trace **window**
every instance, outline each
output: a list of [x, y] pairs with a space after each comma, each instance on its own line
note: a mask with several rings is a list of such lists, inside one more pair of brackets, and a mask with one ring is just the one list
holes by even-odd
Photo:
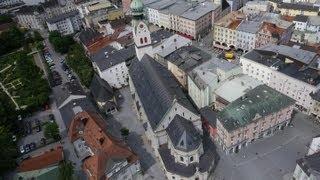
[[193, 162], [193, 156], [190, 157], [190, 162]]
[[175, 179], [175, 176], [172, 176], [172, 179]]
[[182, 146], [184, 146], [184, 141], [181, 141], [180, 144]]
[[140, 38], [140, 43], [143, 44], [143, 38]]
[[181, 161], [182, 161], [183, 163], [184, 159], [181, 155], [180, 160]]
[[144, 37], [144, 42], [147, 43], [147, 37]]

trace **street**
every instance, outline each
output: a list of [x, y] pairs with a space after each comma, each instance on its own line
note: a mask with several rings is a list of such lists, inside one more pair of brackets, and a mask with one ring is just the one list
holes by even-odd
[[236, 154], [227, 155], [223, 152], [219, 151], [220, 159], [211, 179], [218, 180], [284, 180], [289, 178], [287, 177], [292, 177], [292, 174], [296, 165], [296, 160], [304, 156], [308, 149], [308, 145], [311, 141], [312, 138], [320, 133], [320, 129], [319, 125], [315, 125], [312, 121], [308, 119], [309, 117], [301, 113], [298, 113], [293, 120], [294, 127], [287, 127], [282, 131], [278, 131], [274, 136], [264, 139], [262, 139], [241, 150]]

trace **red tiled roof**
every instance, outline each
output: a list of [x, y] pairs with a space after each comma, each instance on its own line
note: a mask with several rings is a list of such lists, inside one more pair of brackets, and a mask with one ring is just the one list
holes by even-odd
[[[138, 158], [123, 141], [118, 140], [107, 132], [107, 126], [103, 118], [96, 113], [86, 112], [81, 112], [76, 114], [71, 123], [68, 134], [69, 137], [72, 143], [79, 138], [82, 138], [91, 149], [94, 155], [89, 157], [84, 160], [83, 164], [83, 168], [90, 171], [91, 176], [88, 178], [94, 180], [101, 179], [105, 179], [105, 175], [106, 167], [108, 160], [114, 158], [121, 158], [126, 159], [130, 163], [136, 162]], [[79, 133], [80, 130], [83, 133]]]
[[60, 162], [64, 159], [63, 152], [63, 148], [59, 146], [55, 149], [51, 151], [48, 151], [38, 156], [32, 157], [29, 159], [22, 161], [18, 168], [18, 171], [21, 172], [31, 171], [45, 168], [49, 166], [58, 164]]

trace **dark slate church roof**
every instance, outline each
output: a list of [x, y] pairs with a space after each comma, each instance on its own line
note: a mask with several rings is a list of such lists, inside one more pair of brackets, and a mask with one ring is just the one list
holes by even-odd
[[112, 99], [114, 97], [114, 93], [113, 90], [109, 84], [98, 76], [98, 75], [95, 74], [91, 82], [90, 89], [92, 95], [95, 100], [99, 102], [105, 102]]
[[179, 150], [187, 152], [190, 151], [197, 149], [201, 143], [201, 138], [199, 133], [198, 132], [195, 128], [191, 121], [187, 120], [179, 115], [176, 115], [169, 125], [167, 129], [166, 130], [169, 137], [175, 148]]
[[165, 114], [171, 107], [175, 99], [179, 102], [178, 103], [191, 111], [198, 114], [197, 110], [193, 106], [180, 87], [171, 72], [151, 58], [149, 55], [145, 55], [140, 62], [135, 58], [129, 68], [129, 73], [137, 93], [140, 99], [149, 120], [149, 122], [153, 130], [155, 130]]

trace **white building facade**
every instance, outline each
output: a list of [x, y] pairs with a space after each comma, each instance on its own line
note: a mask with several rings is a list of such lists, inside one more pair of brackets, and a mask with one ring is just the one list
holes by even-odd
[[[313, 106], [314, 102], [310, 94], [311, 93], [315, 92], [318, 88], [317, 80], [308, 79], [308, 77], [305, 78], [309, 80], [302, 80], [297, 78], [293, 75], [289, 75], [280, 71], [278, 67], [271, 66], [260, 63], [255, 59], [259, 59], [259, 55], [249, 57], [251, 54], [240, 57], [240, 62], [244, 73], [255, 78], [271, 87], [276, 90], [296, 100], [296, 104], [302, 107], [309, 112]], [[288, 57], [285, 61], [289, 62], [293, 62]], [[294, 51], [296, 50], [292, 49], [294, 53]], [[299, 71], [296, 72], [299, 73]], [[277, 52], [280, 53], [282, 52]]]
[[49, 31], [57, 31], [64, 35], [67, 35], [75, 33], [75, 32], [80, 30], [82, 24], [81, 19], [78, 12], [76, 11], [72, 11], [67, 13], [59, 15], [49, 19], [46, 21], [47, 25]]

